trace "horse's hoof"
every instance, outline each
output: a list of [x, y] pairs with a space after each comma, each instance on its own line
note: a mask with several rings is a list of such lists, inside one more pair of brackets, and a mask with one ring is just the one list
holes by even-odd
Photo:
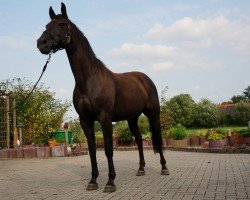
[[145, 175], [145, 171], [141, 170], [138, 170], [136, 176], [144, 176]]
[[164, 169], [161, 171], [161, 175], [170, 175], [170, 173], [168, 169]]
[[89, 183], [86, 189], [88, 191], [97, 190], [98, 188], [98, 184]]
[[116, 186], [114, 185], [106, 185], [104, 191], [102, 192], [107, 193], [115, 192], [116, 190]]

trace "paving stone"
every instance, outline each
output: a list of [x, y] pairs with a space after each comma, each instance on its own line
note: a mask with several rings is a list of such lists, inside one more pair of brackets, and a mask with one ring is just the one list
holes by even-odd
[[[136, 174], [138, 167], [138, 151], [114, 151], [114, 162], [117, 176], [115, 182], [117, 189], [116, 193], [107, 194], [102, 192], [108, 179], [108, 169], [107, 160], [103, 151], [97, 151], [97, 156], [99, 171], [98, 183], [99, 189], [95, 191], [86, 191], [86, 187], [89, 181], [91, 172], [91, 167], [88, 155], [72, 157], [40, 158], [0, 160], [0, 199], [13, 200], [31, 199], [46, 200], [54, 199], [99, 200], [115, 200], [119, 199], [124, 200], [128, 199], [135, 200], [166, 200], [170, 199], [179, 200], [187, 199], [198, 200], [243, 200], [250, 199], [250, 158], [249, 154], [220, 154], [170, 151], [166, 150], [165, 155], [170, 172], [170, 176], [162, 176], [160, 173], [161, 168], [160, 163], [159, 154], [154, 154], [152, 150], [145, 150], [146, 171], [146, 175], [138, 178]], [[13, 151], [13, 157], [18, 154]], [[32, 157], [25, 152], [26, 157]]]

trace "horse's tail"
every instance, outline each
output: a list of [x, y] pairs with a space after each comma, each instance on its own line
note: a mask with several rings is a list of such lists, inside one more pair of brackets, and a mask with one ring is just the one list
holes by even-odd
[[154, 152], [157, 153], [162, 152], [163, 145], [162, 142], [162, 137], [160, 121], [160, 105], [159, 101], [158, 94], [156, 87], [152, 80], [146, 75], [144, 75], [145, 79], [146, 79], [145, 83], [147, 83], [148, 97], [146, 106], [143, 113], [148, 117], [149, 122], [151, 131], [151, 135], [153, 146]]
[[159, 117], [154, 117], [156, 118], [149, 118], [149, 120], [151, 131], [152, 140], [154, 153], [157, 153], [162, 152], [163, 147], [162, 138], [160, 123], [160, 121]]

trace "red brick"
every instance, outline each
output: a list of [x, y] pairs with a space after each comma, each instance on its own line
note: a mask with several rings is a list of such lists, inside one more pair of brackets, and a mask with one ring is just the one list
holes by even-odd
[[0, 158], [10, 158], [10, 153], [9, 149], [3, 149], [5, 150], [1, 150], [0, 153]]

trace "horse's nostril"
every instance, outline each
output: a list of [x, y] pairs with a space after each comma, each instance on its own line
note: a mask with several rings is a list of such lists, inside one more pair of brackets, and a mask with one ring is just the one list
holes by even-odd
[[45, 39], [43, 39], [42, 42], [43, 45], [46, 45], [47, 44], [47, 40]]

